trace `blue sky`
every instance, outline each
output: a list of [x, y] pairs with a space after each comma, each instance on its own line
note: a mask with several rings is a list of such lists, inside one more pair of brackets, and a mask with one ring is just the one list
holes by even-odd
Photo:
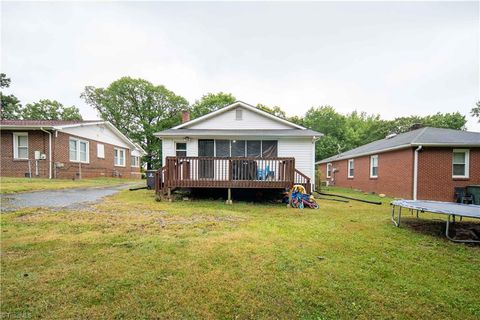
[[[240, 100], [253, 104], [279, 105], [290, 115], [301, 115], [312, 106], [331, 105], [343, 113], [359, 110], [380, 114], [385, 119], [414, 114], [425, 115], [438, 112], [460, 112], [467, 115], [479, 97], [479, 2], [309, 2], [301, 3], [279, 2], [227, 2], [223, 3], [133, 2], [1, 2], [1, 70], [11, 77], [13, 84], [9, 91], [26, 103], [45, 98], [56, 99], [67, 105], [77, 105], [86, 119], [97, 118], [96, 112], [84, 103], [79, 97], [85, 85], [104, 86], [125, 75], [144, 78], [156, 84], [161, 84], [192, 102], [208, 92], [231, 92]], [[469, 116], [468, 129], [480, 132], [480, 125]]]

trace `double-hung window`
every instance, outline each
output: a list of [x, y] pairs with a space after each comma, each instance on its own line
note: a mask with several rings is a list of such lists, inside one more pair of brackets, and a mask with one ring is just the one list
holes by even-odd
[[125, 149], [118, 148], [114, 148], [114, 165], [116, 166], [120, 166], [125, 167]]
[[327, 163], [326, 168], [326, 178], [331, 178], [332, 170], [332, 163]]
[[372, 155], [370, 158], [370, 178], [377, 178], [378, 176], [378, 155]]
[[348, 162], [348, 178], [354, 178], [354, 159], [349, 159]]
[[140, 167], [140, 158], [137, 156], [131, 156], [131, 167]]
[[74, 162], [89, 163], [89, 143], [90, 142], [75, 138], [70, 138], [69, 143], [69, 158], [71, 162]]
[[28, 159], [28, 133], [26, 132], [14, 132], [13, 135], [14, 157], [14, 159]]
[[469, 150], [467, 149], [455, 149], [453, 150], [452, 173], [452, 177], [455, 178], [469, 178]]
[[175, 143], [176, 149], [176, 156], [179, 157], [186, 157], [187, 155], [187, 144], [182, 142], [177, 142]]

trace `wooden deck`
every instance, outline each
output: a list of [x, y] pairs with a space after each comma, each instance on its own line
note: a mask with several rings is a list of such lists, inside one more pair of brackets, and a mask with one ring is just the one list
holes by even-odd
[[295, 158], [267, 158], [227, 157], [223, 158], [217, 157], [167, 157], [165, 166], [156, 172], [156, 193], [165, 193], [168, 189], [181, 188], [253, 188], [278, 189], [289, 188], [295, 184], [300, 184], [304, 186], [310, 194], [311, 189], [310, 178], [299, 171], [295, 169]]

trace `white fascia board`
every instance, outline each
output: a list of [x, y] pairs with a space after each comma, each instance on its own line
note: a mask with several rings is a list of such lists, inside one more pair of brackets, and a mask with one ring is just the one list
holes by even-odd
[[0, 130], [8, 129], [11, 130], [36, 130], [41, 128], [48, 129], [53, 129], [55, 128], [51, 126], [39, 125], [20, 126], [16, 125], [1, 125], [0, 128]]
[[295, 128], [305, 130], [306, 128], [271, 114], [246, 103], [238, 101], [227, 106], [217, 110], [209, 113], [200, 117], [181, 124], [171, 128], [174, 129], [179, 129], [205, 120], [214, 117], [219, 114], [223, 113], [227, 111], [240, 106], [257, 113], [279, 122], [283, 123]]
[[324, 160], [322, 160], [315, 163], [317, 164], [321, 164], [333, 162], [343, 160], [350, 159], [354, 159], [360, 157], [369, 155], [373, 155], [391, 151], [399, 150], [400, 149], [404, 149], [413, 146], [410, 144], [405, 144], [407, 145], [402, 145], [390, 148], [366, 152], [358, 154], [339, 157], [334, 159]]

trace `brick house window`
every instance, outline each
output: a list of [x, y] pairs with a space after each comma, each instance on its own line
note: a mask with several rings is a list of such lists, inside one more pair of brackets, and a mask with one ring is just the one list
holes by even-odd
[[348, 178], [353, 178], [354, 176], [354, 159], [349, 159], [348, 162]]
[[179, 157], [186, 157], [187, 155], [187, 145], [188, 144], [184, 143], [177, 142], [176, 145], [176, 156]]
[[114, 165], [116, 166], [120, 166], [125, 167], [125, 149], [115, 148], [114, 149]]
[[370, 158], [370, 178], [377, 178], [378, 176], [378, 155], [372, 155]]
[[131, 156], [131, 166], [134, 167], [140, 167], [140, 158], [137, 156]]
[[28, 159], [28, 133], [26, 132], [14, 132], [13, 135], [14, 157], [14, 159]]
[[97, 144], [97, 157], [100, 158], [105, 158], [105, 151], [104, 144], [98, 143]]
[[327, 163], [326, 170], [326, 178], [331, 178], [332, 169], [332, 165], [331, 163]]
[[89, 163], [89, 142], [75, 138], [70, 138], [69, 141], [69, 158], [71, 162]]
[[455, 178], [469, 178], [469, 150], [467, 149], [455, 149], [453, 150], [452, 173], [452, 177]]

